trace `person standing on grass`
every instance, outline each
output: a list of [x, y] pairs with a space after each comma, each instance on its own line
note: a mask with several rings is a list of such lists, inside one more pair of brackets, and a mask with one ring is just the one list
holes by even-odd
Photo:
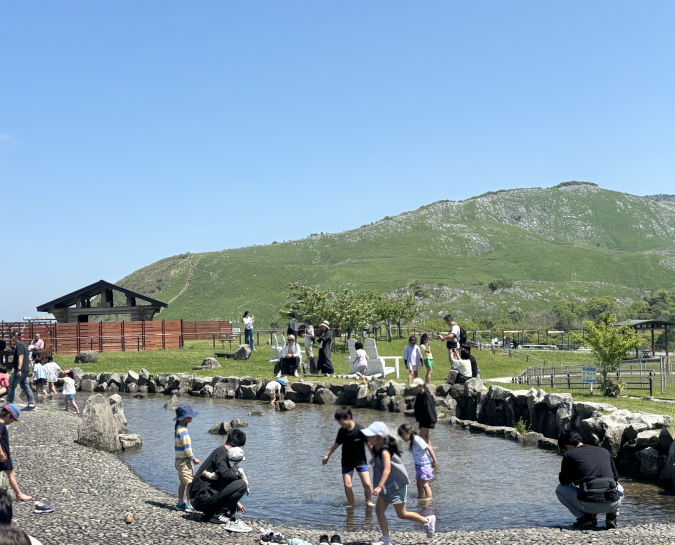
[[409, 424], [402, 424], [398, 429], [398, 436], [405, 442], [409, 442], [415, 465], [416, 473], [416, 479], [418, 491], [418, 497], [421, 499], [432, 499], [432, 492], [428, 483], [435, 478], [433, 470], [437, 465], [437, 460], [433, 448], [416, 433]]
[[322, 345], [319, 351], [319, 357], [317, 367], [319, 373], [323, 373], [326, 377], [331, 376], [335, 376], [334, 368], [331, 359], [332, 337], [332, 332], [328, 321], [324, 321], [319, 325], [320, 332], [315, 341], [322, 343]]
[[295, 313], [289, 313], [289, 318], [290, 318], [288, 327], [287, 328], [287, 336], [293, 335], [293, 336], [297, 337], [298, 333], [299, 326], [296, 317]]
[[309, 318], [304, 321], [305, 327], [303, 335], [303, 339], [305, 350], [306, 357], [308, 361], [313, 358], [314, 328], [312, 322]]
[[409, 371], [408, 382], [408, 386], [410, 386], [413, 379], [417, 379], [420, 367], [422, 363], [422, 354], [419, 347], [417, 345], [417, 339], [414, 335], [409, 338], [409, 343], [405, 348], [403, 356], [405, 366]]
[[364, 489], [365, 499], [368, 506], [374, 506], [371, 500], [372, 489], [365, 451], [366, 440], [361, 433], [363, 426], [354, 422], [351, 409], [347, 407], [341, 407], [336, 410], [334, 417], [340, 427], [335, 441], [322, 461], [323, 466], [327, 464], [333, 453], [342, 445], [342, 473], [344, 488], [348, 503], [351, 507], [355, 504], [355, 500], [352, 485], [353, 474], [355, 469], [358, 474]]
[[77, 405], [74, 400], [76, 390], [74, 378], [74, 373], [71, 369], [64, 370], [64, 382], [62, 392], [64, 396], [65, 410], [67, 413], [69, 410], [69, 404], [72, 404], [75, 409], [76, 414], [79, 415], [80, 413], [79, 409]]
[[19, 421], [21, 410], [14, 404], [10, 403], [4, 405], [0, 410], [0, 471], [4, 471], [8, 478], [9, 484], [16, 496], [17, 501], [22, 502], [32, 501], [33, 497], [22, 493], [17, 483], [10, 451], [9, 438], [7, 427], [13, 423]]
[[198, 413], [194, 412], [190, 405], [183, 404], [176, 409], [174, 440], [175, 462], [175, 466], [179, 476], [178, 502], [176, 509], [188, 511], [193, 511], [190, 499], [189, 492], [194, 473], [194, 464], [198, 464], [201, 462], [193, 455], [191, 441], [188, 431], [187, 426]]
[[15, 345], [12, 365], [14, 370], [11, 376], [9, 386], [7, 399], [9, 403], [13, 403], [16, 389], [18, 385], [24, 390], [29, 404], [23, 410], [28, 411], [35, 410], [34, 397], [29, 382], [30, 378], [29, 367], [29, 352], [27, 347], [20, 332], [14, 330], [13, 336], [16, 343]]
[[393, 504], [398, 518], [413, 522], [423, 524], [428, 538], [432, 537], [435, 531], [436, 519], [434, 515], [424, 517], [416, 513], [408, 512], [406, 508], [407, 494], [407, 485], [411, 483], [401, 459], [396, 439], [390, 436], [386, 425], [382, 422], [375, 422], [361, 432], [368, 438], [369, 444], [373, 457], [370, 462], [373, 468], [373, 481], [376, 486], [372, 495], [377, 496], [376, 511], [377, 518], [383, 535], [375, 545], [391, 545], [392, 541], [389, 535], [389, 530], [385, 512], [389, 504]]
[[431, 350], [429, 335], [425, 333], [421, 335], [420, 342], [420, 349], [422, 357], [422, 361], [427, 370], [425, 381], [426, 385], [430, 384], [433, 370], [433, 358]]
[[417, 377], [412, 384], [416, 392], [416, 397], [414, 403], [414, 414], [420, 428], [419, 436], [431, 445], [430, 436], [430, 429], [434, 428], [437, 421], [437, 416], [434, 397], [429, 391], [423, 379]]
[[242, 320], [244, 324], [245, 344], [249, 345], [252, 351], [255, 351], [254, 342], [254, 334], [253, 330], [254, 316], [250, 315], [249, 311], [245, 311]]

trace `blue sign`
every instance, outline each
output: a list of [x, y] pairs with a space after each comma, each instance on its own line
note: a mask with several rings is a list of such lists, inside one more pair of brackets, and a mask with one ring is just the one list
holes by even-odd
[[597, 383], [597, 367], [582, 367], [582, 382], [584, 383], [593, 384]]

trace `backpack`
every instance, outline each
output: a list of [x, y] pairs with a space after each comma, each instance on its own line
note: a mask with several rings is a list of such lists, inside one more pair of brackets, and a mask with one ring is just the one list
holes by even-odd
[[463, 347], [467, 345], [467, 341], [468, 339], [466, 331], [460, 326], [460, 332], [459, 336], [458, 341], [460, 347]]

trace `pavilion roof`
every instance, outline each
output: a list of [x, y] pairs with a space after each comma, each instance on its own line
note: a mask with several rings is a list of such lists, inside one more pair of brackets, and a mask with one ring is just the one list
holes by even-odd
[[37, 307], [37, 311], [46, 312], [53, 308], [66, 308], [76, 303], [78, 299], [94, 297], [99, 294], [105, 289], [109, 289], [120, 292], [129, 297], [134, 297], [150, 303], [150, 304], [167, 308], [168, 304], [130, 290], [102, 280], [80, 289]]

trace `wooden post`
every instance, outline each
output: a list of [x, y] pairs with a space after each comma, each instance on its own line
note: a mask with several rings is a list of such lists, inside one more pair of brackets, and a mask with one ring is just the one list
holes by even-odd
[[145, 334], [146, 336], [145, 327], [145, 320], [144, 320], [141, 322], [142, 326], [142, 346], [144, 351], [146, 348], [146, 341]]
[[183, 329], [183, 319], [181, 319], [180, 322], [180, 328], [179, 347], [181, 350], [184, 346]]
[[121, 324], [120, 328], [121, 340], [121, 345], [122, 343], [121, 349], [124, 353], [125, 349], [125, 340], [124, 325], [124, 321], [122, 321]]
[[102, 329], [103, 321], [99, 322], [99, 352], [103, 352], [103, 333]]
[[163, 318], [162, 323], [162, 346], [163, 350], [166, 350], [166, 346], [165, 327], [165, 321]]
[[651, 330], [651, 342], [652, 356], [655, 357], [655, 348], [654, 331], [654, 327], [652, 327]]
[[[636, 360], [639, 360], [639, 347], [640, 346], [636, 347]], [[636, 326], [635, 329], [636, 335], [638, 334], [638, 330]]]
[[668, 331], [668, 326], [669, 325], [665, 324], [665, 342], [666, 362], [668, 365], [668, 371], [669, 375], [672, 371], [672, 370], [670, 362], [669, 353]]
[[76, 322], [76, 348], [78, 353], [81, 351], [80, 346], [80, 321]]

